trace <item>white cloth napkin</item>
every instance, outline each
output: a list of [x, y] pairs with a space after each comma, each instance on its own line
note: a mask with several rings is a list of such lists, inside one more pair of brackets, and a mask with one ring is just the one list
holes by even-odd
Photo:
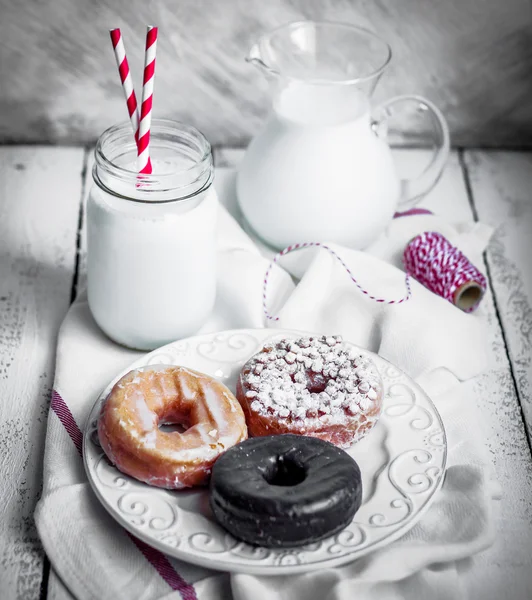
[[[75, 443], [79, 434], [66, 413], [62, 415], [69, 432], [54, 413], [50, 411], [45, 453], [43, 494], [36, 511], [36, 522], [47, 555], [69, 594], [78, 599], [115, 599], [256, 600], [351, 600], [425, 598], [447, 600], [465, 597], [458, 562], [490, 546], [494, 536], [493, 500], [497, 495], [482, 440], [479, 417], [471, 400], [474, 378], [487, 367], [483, 309], [469, 316], [414, 282], [412, 300], [400, 305], [378, 304], [359, 293], [341, 266], [324, 250], [304, 250], [283, 258], [283, 268], [275, 268], [269, 289], [269, 309], [280, 316], [278, 323], [266, 323], [262, 310], [262, 283], [268, 261], [234, 219], [238, 216], [233, 190], [233, 172], [217, 170], [217, 188], [225, 208], [220, 209], [218, 298], [215, 310], [202, 332], [233, 328], [270, 326], [344, 335], [346, 339], [377, 352], [416, 378], [432, 397], [444, 419], [449, 443], [448, 466], [444, 486], [423, 518], [407, 535], [389, 546], [344, 567], [295, 576], [267, 577], [222, 574], [173, 560], [151, 564], [120, 526], [106, 513], [90, 489]], [[88, 412], [101, 389], [122, 369], [139, 357], [139, 353], [119, 347], [106, 338], [93, 322], [83, 293], [70, 308], [59, 333], [55, 382], [56, 399], [63, 398], [79, 427], [84, 427]], [[489, 229], [478, 224], [448, 224], [435, 216], [423, 215], [396, 218], [379, 241], [365, 253], [335, 247], [360, 281], [370, 292], [390, 298], [404, 296], [404, 274], [397, 266], [406, 241], [424, 230], [439, 230], [481, 268], [481, 255], [490, 235]]]

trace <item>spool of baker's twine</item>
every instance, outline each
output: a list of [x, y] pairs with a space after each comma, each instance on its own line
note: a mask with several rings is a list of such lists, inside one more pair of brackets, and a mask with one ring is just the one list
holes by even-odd
[[272, 260], [267, 269], [263, 284], [263, 311], [268, 320], [278, 321], [279, 317], [271, 315], [267, 308], [267, 291], [270, 275], [274, 265], [285, 255], [297, 250], [313, 247], [325, 249], [340, 263], [360, 292], [375, 302], [387, 304], [400, 304], [409, 300], [412, 294], [410, 280], [411, 276], [432, 292], [447, 300], [465, 312], [471, 312], [477, 308], [486, 290], [486, 280], [483, 274], [455, 247], [442, 235], [436, 232], [424, 232], [411, 240], [405, 249], [403, 259], [405, 270], [405, 281], [406, 293], [402, 298], [388, 299], [373, 295], [359, 283], [350, 269], [338, 253], [327, 245], [320, 242], [310, 242], [291, 245], [279, 252]]
[[455, 247], [442, 235], [436, 232], [424, 232], [411, 240], [405, 249], [403, 257], [405, 271], [432, 292], [447, 300], [465, 312], [472, 312], [477, 308], [484, 295], [487, 286], [485, 277], [468, 259], [459, 249]]

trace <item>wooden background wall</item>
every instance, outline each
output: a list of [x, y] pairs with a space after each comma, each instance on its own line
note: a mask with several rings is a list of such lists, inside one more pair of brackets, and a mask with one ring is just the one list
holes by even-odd
[[530, 0], [0, 0], [0, 142], [40, 142], [83, 143], [95, 140], [102, 130], [125, 117], [125, 108], [107, 30], [114, 26], [122, 26], [132, 70], [138, 84], [141, 71], [145, 24], [155, 24], [160, 26], [155, 102], [155, 115], [178, 118], [196, 124], [214, 144], [243, 144], [258, 128], [268, 106], [260, 74], [244, 61], [247, 47], [258, 33], [288, 21], [304, 18], [324, 18], [361, 24], [374, 29], [388, 39], [395, 51], [392, 66], [382, 79], [375, 99], [408, 92], [422, 93], [440, 105], [449, 120], [455, 144], [469, 146], [532, 146], [532, 17]]

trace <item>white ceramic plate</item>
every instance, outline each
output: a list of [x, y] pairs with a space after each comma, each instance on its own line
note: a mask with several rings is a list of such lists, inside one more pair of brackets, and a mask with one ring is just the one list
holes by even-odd
[[98, 498], [113, 517], [134, 535], [162, 552], [189, 562], [219, 570], [260, 574], [286, 574], [336, 566], [356, 559], [399, 538], [413, 526], [430, 504], [443, 482], [447, 450], [445, 433], [441, 419], [431, 400], [411, 378], [377, 355], [360, 349], [374, 360], [384, 382], [385, 396], [382, 417], [370, 434], [349, 451], [359, 464], [363, 477], [363, 503], [351, 524], [341, 532], [323, 541], [299, 548], [275, 550], [251, 546], [236, 540], [214, 521], [210, 511], [206, 488], [172, 492], [151, 487], [119, 472], [107, 459], [98, 443], [96, 423], [101, 404], [116, 381], [133, 368], [154, 364], [173, 364], [186, 366], [216, 377], [234, 391], [237, 376], [244, 362], [268, 340], [302, 336], [301, 332], [260, 329], [256, 330], [238, 330], [194, 337], [170, 344], [143, 357], [117, 376], [98, 398], [91, 412], [84, 434], [84, 461], [89, 480]]

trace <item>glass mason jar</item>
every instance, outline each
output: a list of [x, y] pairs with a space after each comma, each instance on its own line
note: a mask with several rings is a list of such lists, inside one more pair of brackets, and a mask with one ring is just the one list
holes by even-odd
[[150, 152], [153, 168], [153, 175], [139, 175], [136, 169], [136, 147], [129, 123], [120, 124], [105, 131], [98, 140], [95, 152], [94, 181], [87, 203], [88, 256], [87, 261], [89, 306], [96, 322], [109, 337], [120, 344], [137, 349], [148, 350], [195, 333], [202, 327], [213, 308], [216, 288], [215, 249], [215, 231], [218, 201], [213, 185], [213, 163], [210, 145], [201, 133], [192, 127], [169, 120], [153, 120], [151, 128]]

